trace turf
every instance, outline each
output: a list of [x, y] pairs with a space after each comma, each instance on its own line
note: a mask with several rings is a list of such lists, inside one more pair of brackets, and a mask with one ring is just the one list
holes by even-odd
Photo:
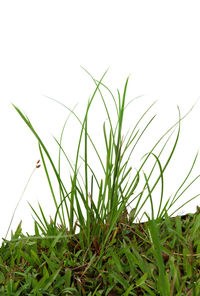
[[[131, 217], [125, 211], [110, 234], [101, 262], [99, 259], [101, 247], [98, 237], [93, 237], [89, 248], [82, 249], [78, 234], [71, 237], [66, 229], [56, 228], [50, 222], [48, 233], [49, 238], [40, 237], [37, 232], [34, 236], [22, 235], [21, 223], [12, 237], [12, 242], [3, 243], [0, 252], [0, 295], [114, 295], [160, 295], [158, 282], [159, 274], [159, 268], [155, 254], [156, 250], [152, 243], [148, 222], [138, 223], [133, 223]], [[200, 212], [199, 207], [196, 213], [172, 218], [167, 217], [158, 223], [159, 237], [162, 247], [162, 258], [164, 263], [165, 275], [169, 284], [169, 295], [200, 295]], [[102, 240], [106, 235], [106, 224], [102, 229]]]

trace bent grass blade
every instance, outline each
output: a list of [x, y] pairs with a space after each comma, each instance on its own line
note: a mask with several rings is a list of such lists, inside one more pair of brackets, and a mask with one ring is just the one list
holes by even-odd
[[28, 180], [22, 193], [17, 204], [15, 208], [10, 222], [5, 238], [6, 239], [12, 223], [15, 213], [20, 202], [23, 196], [30, 181], [37, 167], [38, 168], [42, 165], [39, 165], [40, 160], [38, 160], [36, 164], [36, 166], [32, 172]]

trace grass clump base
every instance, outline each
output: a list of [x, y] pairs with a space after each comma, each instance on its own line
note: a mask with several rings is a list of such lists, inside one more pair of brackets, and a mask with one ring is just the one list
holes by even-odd
[[[169, 210], [181, 196], [200, 175], [195, 178], [185, 189], [182, 188], [191, 173], [197, 158], [198, 152], [188, 174], [170, 202], [170, 197], [162, 209], [162, 204], [164, 192], [164, 173], [174, 153], [180, 135], [180, 123], [192, 109], [182, 118], [178, 107], [179, 119], [159, 140], [150, 151], [143, 156], [144, 161], [131, 180], [131, 184], [124, 182], [132, 169], [125, 170], [131, 155], [135, 147], [155, 117], [151, 119], [142, 131], [137, 128], [140, 122], [153, 105], [153, 103], [139, 119], [126, 144], [122, 135], [122, 125], [125, 107], [125, 100], [128, 81], [127, 78], [122, 96], [118, 93], [118, 107], [112, 92], [101, 82], [107, 70], [99, 81], [95, 79], [85, 70], [92, 78], [96, 86], [93, 94], [88, 104], [84, 119], [82, 123], [74, 112], [64, 105], [79, 121], [82, 127], [79, 141], [74, 170], [61, 145], [63, 134], [67, 119], [62, 130], [60, 141], [55, 140], [59, 147], [59, 160], [57, 169], [46, 147], [28, 118], [13, 104], [16, 110], [37, 139], [42, 162], [55, 206], [55, 217], [48, 222], [42, 208], [39, 203], [40, 216], [29, 203], [37, 219], [34, 219], [35, 235], [22, 234], [21, 221], [13, 235], [11, 231], [11, 240], [6, 240], [17, 206], [14, 212], [5, 238], [0, 249], [0, 295], [86, 295], [93, 296], [104, 295], [109, 296], [120, 295], [127, 296], [158, 295], [165, 296], [200, 295], [200, 244], [199, 240], [200, 230], [200, 210], [198, 206], [196, 213], [182, 216], [170, 217], [177, 211], [186, 204], [200, 195], [193, 197], [170, 215]], [[97, 91], [99, 92], [105, 107], [108, 116], [110, 127], [109, 137], [107, 134], [104, 121], [103, 130], [106, 148], [106, 165], [105, 167], [87, 130], [88, 111]], [[89, 139], [100, 161], [106, 177], [99, 183], [94, 172], [88, 162], [87, 148], [88, 144]], [[60, 163], [60, 158], [61, 150], [75, 173], [71, 178], [71, 190], [69, 194], [61, 178]], [[118, 121], [114, 131], [106, 105], [101, 91], [100, 86], [107, 90], [114, 101], [117, 113]], [[79, 150], [84, 129], [85, 135], [84, 139], [85, 149], [85, 172], [84, 189], [80, 185], [78, 178], [78, 167]], [[160, 156], [178, 125], [178, 132], [172, 149], [165, 163], [160, 161]], [[50, 163], [58, 182], [60, 195], [60, 201], [56, 198], [51, 180], [46, 164], [44, 153]], [[151, 203], [151, 217], [145, 212], [148, 222], [134, 222], [147, 200]], [[159, 209], [155, 217], [152, 193], [159, 181], [161, 186]], [[142, 169], [150, 156], [156, 160], [148, 176]], [[154, 184], [150, 184], [150, 179], [156, 165], [159, 169], [159, 175]], [[174, 129], [158, 153], [154, 151], [157, 146], [173, 128]], [[99, 189], [98, 201], [94, 201], [93, 190], [93, 184], [94, 178]], [[130, 144], [135, 142], [126, 162], [122, 165], [122, 161]], [[135, 194], [141, 181], [142, 175], [144, 180], [143, 187], [139, 194]], [[92, 173], [90, 193], [88, 183], [88, 167]], [[140, 207], [141, 199], [146, 193], [146, 198]], [[135, 206], [128, 210], [136, 199], [137, 201]], [[34, 170], [40, 166], [38, 161]]]
[[[156, 261], [155, 254], [156, 250], [152, 244], [149, 227], [149, 222], [133, 223], [125, 211], [122, 216], [117, 222], [110, 235], [100, 265], [98, 261], [101, 247], [97, 237], [93, 239], [89, 248], [82, 249], [78, 234], [70, 237], [68, 231], [58, 227], [54, 228], [53, 223], [49, 223], [49, 232], [47, 237], [29, 236], [22, 235], [21, 222], [12, 238], [12, 242], [3, 243], [1, 248], [0, 265], [1, 269], [0, 276], [0, 295], [106, 295], [110, 296], [119, 295], [160, 295], [158, 288], [159, 267]], [[162, 256], [165, 268], [165, 274], [169, 283], [170, 295], [195, 295], [199, 295], [200, 291], [200, 243], [199, 239], [200, 213], [199, 207], [196, 213], [170, 218], [168, 216], [159, 223], [159, 238], [162, 245]]]

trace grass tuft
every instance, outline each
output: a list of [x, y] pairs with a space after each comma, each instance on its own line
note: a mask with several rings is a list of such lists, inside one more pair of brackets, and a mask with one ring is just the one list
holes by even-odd
[[[32, 125], [28, 117], [23, 114], [18, 107], [12, 104], [15, 109], [38, 141], [40, 155], [55, 206], [55, 216], [48, 221], [40, 204], [38, 212], [28, 203], [35, 215], [34, 222], [35, 235], [22, 234], [21, 220], [15, 232], [11, 231], [11, 240], [6, 239], [9, 232], [16, 209], [35, 170], [41, 166], [38, 160], [12, 216], [9, 227], [0, 249], [0, 295], [85, 295], [94, 296], [104, 295], [108, 296], [121, 295], [160, 295], [164, 296], [183, 295], [200, 295], [200, 245], [199, 241], [200, 227], [200, 209], [197, 205], [197, 213], [173, 217], [174, 213], [199, 195], [193, 197], [169, 215], [169, 210], [192, 184], [198, 179], [199, 175], [184, 189], [182, 188], [190, 175], [197, 159], [198, 152], [195, 157], [191, 169], [170, 202], [171, 196], [162, 207], [164, 192], [164, 173], [176, 149], [180, 133], [181, 122], [192, 110], [194, 106], [182, 117], [178, 106], [178, 120], [155, 144], [152, 149], [143, 156], [141, 165], [129, 182], [132, 167], [127, 168], [132, 152], [154, 119], [154, 115], [141, 131], [138, 126], [155, 102], [151, 105], [139, 119], [126, 142], [122, 131], [125, 109], [132, 101], [125, 105], [129, 77], [127, 78], [122, 94], [117, 89], [118, 99], [118, 105], [110, 89], [102, 82], [107, 70], [99, 81], [83, 68], [89, 75], [95, 83], [95, 89], [88, 102], [83, 123], [71, 109], [54, 99], [50, 98], [66, 108], [74, 115], [81, 125], [81, 130], [76, 155], [75, 166], [73, 167], [62, 146], [62, 138], [69, 115], [63, 127], [59, 141], [54, 138], [59, 148], [58, 169], [57, 169], [47, 148]], [[88, 112], [97, 92], [99, 93], [104, 105], [110, 125], [110, 131], [106, 132], [105, 121], [103, 125], [103, 133], [106, 149], [106, 163], [104, 164], [88, 132]], [[88, 139], [93, 146], [104, 172], [104, 178], [98, 182], [95, 173], [89, 164], [88, 153]], [[71, 189], [69, 193], [61, 178], [60, 161], [61, 151], [73, 170], [73, 175], [70, 175]], [[114, 129], [101, 89], [108, 91], [115, 104], [118, 119]], [[135, 223], [136, 218], [148, 200], [151, 206], [151, 217], [144, 212], [149, 221]], [[153, 192], [159, 181], [161, 185], [160, 200], [157, 216], [155, 215], [153, 199]], [[59, 189], [59, 199], [55, 196], [54, 189], [49, 172], [46, 164], [48, 160], [58, 181]], [[161, 161], [161, 155], [177, 128], [177, 132], [174, 143], [166, 161]], [[84, 176], [82, 188], [78, 179], [79, 174], [78, 161], [80, 157], [84, 162]], [[155, 161], [149, 174], [145, 173], [143, 168], [151, 156]], [[160, 171], [154, 183], [149, 182], [156, 165]], [[79, 155], [82, 137], [84, 141], [84, 159]], [[156, 154], [155, 149], [165, 137], [166, 139], [161, 149]], [[100, 193], [94, 197], [93, 187], [95, 181]], [[123, 157], [132, 143], [133, 146], [125, 162]], [[137, 191], [143, 179], [144, 183], [141, 190]], [[89, 181], [91, 175], [91, 188], [89, 188]], [[137, 205], [132, 206], [135, 200]]]

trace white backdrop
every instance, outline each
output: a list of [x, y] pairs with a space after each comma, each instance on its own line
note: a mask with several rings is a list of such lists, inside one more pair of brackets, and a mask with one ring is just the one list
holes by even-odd
[[[132, 129], [139, 118], [153, 102], [158, 100], [142, 124], [143, 128], [155, 113], [157, 116], [139, 143], [129, 166], [137, 167], [135, 158], [140, 159], [169, 127], [178, 120], [178, 104], [183, 116], [200, 96], [200, 54], [199, 31], [200, 27], [199, 8], [199, 1], [132, 1], [85, 1], [36, 1], [5, 1], [0, 3], [0, 121], [1, 143], [0, 147], [1, 165], [1, 177], [0, 238], [5, 235], [15, 207], [37, 160], [41, 159], [36, 139], [11, 104], [13, 103], [26, 114], [48, 148], [57, 167], [58, 147], [52, 136], [59, 138], [63, 124], [69, 113], [67, 109], [44, 96], [48, 96], [58, 100], [72, 109], [78, 103], [75, 112], [82, 121], [88, 101], [95, 88], [94, 82], [80, 66], [86, 68], [97, 80], [110, 67], [103, 81], [113, 92], [117, 100], [117, 87], [122, 94], [126, 79], [130, 73], [126, 102], [138, 96], [143, 95], [128, 106], [125, 113], [123, 134]], [[177, 190], [190, 169], [199, 145], [200, 101], [181, 125], [181, 133], [176, 151], [165, 174], [164, 201]], [[33, 233], [33, 223], [32, 212], [27, 202], [27, 199], [38, 212], [37, 200], [41, 203], [47, 217], [55, 213], [53, 202], [43, 166], [34, 174], [16, 212], [11, 229], [15, 230], [21, 219], [23, 232]], [[101, 98], [98, 94], [91, 107], [88, 124], [89, 132], [105, 164], [105, 146], [102, 126], [107, 117]], [[67, 124], [63, 140], [63, 147], [74, 164], [81, 125], [72, 114]], [[173, 210], [196, 194], [200, 193], [199, 178], [174, 206]], [[104, 90], [104, 96], [115, 126], [116, 122], [116, 111], [111, 96]], [[89, 162], [99, 177], [103, 179], [103, 171], [100, 172], [98, 159], [91, 149]], [[178, 213], [194, 212], [199, 204], [199, 197], [185, 207]], [[62, 156], [63, 179], [70, 184], [68, 175], [69, 165]], [[189, 180], [192, 181], [200, 172], [198, 158], [197, 163]], [[154, 202], [158, 207], [159, 193], [154, 195]], [[169, 143], [168, 154], [172, 148], [175, 138]], [[149, 206], [144, 209], [151, 213]], [[84, 149], [80, 155], [84, 158]]]

